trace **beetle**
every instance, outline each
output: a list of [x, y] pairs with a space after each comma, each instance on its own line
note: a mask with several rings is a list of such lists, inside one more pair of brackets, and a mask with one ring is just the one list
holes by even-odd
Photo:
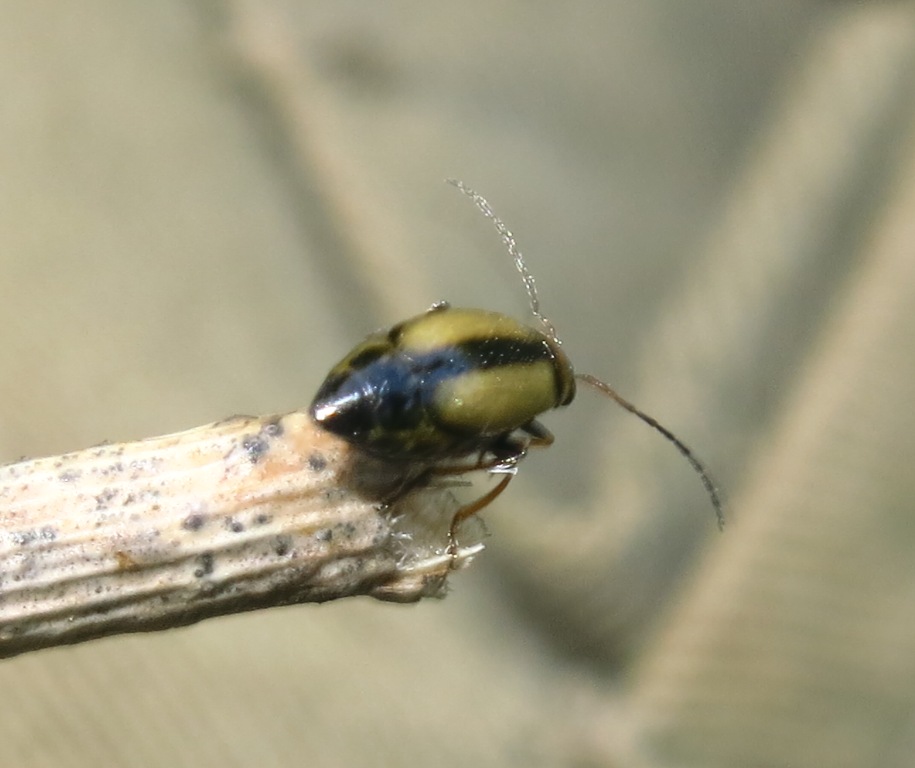
[[[724, 525], [723, 507], [714, 481], [694, 452], [670, 430], [618, 394], [611, 386], [589, 374], [575, 373], [550, 320], [540, 310], [535, 283], [510, 230], [493, 212], [486, 199], [458, 180], [447, 180], [475, 203], [484, 216], [493, 222], [517, 268], [528, 293], [532, 313], [543, 327], [542, 331], [497, 312], [452, 307], [446, 302], [435, 303], [428, 311], [368, 336], [330, 371], [310, 404], [310, 415], [319, 425], [373, 456], [390, 462], [427, 467], [430, 474], [458, 474], [481, 469], [505, 475], [490, 492], [456, 512], [449, 528], [449, 553], [456, 553], [456, 531], [461, 522], [490, 503], [504, 490], [529, 447], [549, 446], [555, 438], [536, 418], [545, 412], [572, 403], [580, 380], [605, 395], [667, 438], [697, 471], [714, 507], [720, 529]], [[452, 463], [476, 455], [474, 463]]]

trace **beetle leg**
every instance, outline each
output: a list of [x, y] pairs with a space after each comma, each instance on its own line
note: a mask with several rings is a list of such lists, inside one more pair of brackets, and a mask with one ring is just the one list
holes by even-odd
[[526, 447], [546, 447], [553, 444], [554, 438], [552, 433], [538, 421], [533, 420], [519, 429], [527, 434], [531, 437]]
[[480, 455], [476, 463], [472, 464], [440, 465], [434, 466], [427, 470], [428, 474], [441, 475], [460, 475], [472, 472], [486, 470], [493, 470], [503, 465], [513, 463], [515, 457], [504, 458], [494, 455], [492, 458], [484, 460], [485, 453]]
[[453, 476], [462, 475], [477, 471], [489, 471], [496, 472], [500, 468], [513, 466], [520, 458], [516, 453], [506, 459], [493, 455], [490, 459], [485, 458], [487, 452], [483, 451], [474, 464], [436, 465], [428, 467], [411, 477], [404, 478], [399, 485], [383, 498], [379, 504], [382, 511], [389, 509], [392, 505], [412, 492], [429, 484], [434, 476]]
[[522, 460], [530, 447], [548, 447], [554, 442], [553, 434], [535, 419], [517, 430], [526, 434], [525, 438], [510, 433], [499, 437], [488, 449], [496, 459], [486, 467], [491, 469], [501, 465], [516, 464]]
[[447, 550], [454, 563], [457, 553], [457, 530], [462, 522], [487, 506], [503, 492], [513, 477], [513, 473], [506, 473], [498, 484], [483, 496], [468, 505], [461, 507], [454, 515], [451, 522], [448, 536], [449, 542]]
[[555, 441], [551, 432], [535, 419], [519, 429], [528, 436], [523, 439], [506, 435], [488, 449], [492, 456], [490, 460], [484, 460], [485, 453], [481, 455], [476, 464], [471, 466], [436, 467], [429, 471], [439, 474], [458, 474], [485, 469], [491, 472], [503, 471], [504, 475], [497, 485], [483, 496], [471, 503], [460, 508], [453, 517], [449, 530], [449, 538], [448, 553], [454, 558], [457, 553], [457, 543], [456, 532], [461, 523], [490, 504], [504, 491], [514, 474], [517, 465], [531, 447], [547, 447]]
[[381, 499], [379, 507], [380, 511], [386, 511], [399, 500], [403, 498], [418, 488], [423, 487], [428, 483], [431, 471], [427, 469], [416, 474], [403, 478], [398, 485], [385, 495]]

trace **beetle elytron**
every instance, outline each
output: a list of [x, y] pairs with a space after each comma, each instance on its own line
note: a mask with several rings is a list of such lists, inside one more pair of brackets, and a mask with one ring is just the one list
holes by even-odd
[[[449, 552], [456, 552], [456, 531], [461, 522], [491, 502], [508, 484], [516, 466], [529, 447], [551, 445], [553, 436], [536, 418], [548, 410], [569, 404], [574, 398], [577, 378], [603, 393], [670, 440], [700, 476], [717, 515], [719, 527], [724, 526], [722, 504], [709, 473], [687, 445], [666, 428], [616, 393], [610, 386], [589, 374], [575, 374], [551, 322], [541, 313], [535, 285], [511, 232], [494, 213], [485, 199], [459, 181], [448, 180], [475, 203], [494, 224], [513, 259], [528, 292], [532, 313], [544, 327], [544, 333], [502, 314], [483, 310], [454, 308], [442, 301], [424, 313], [367, 337], [330, 371], [311, 404], [310, 413], [317, 423], [375, 457], [392, 462], [428, 465], [431, 473], [458, 474], [482, 468], [505, 475], [489, 493], [457, 511], [449, 529]], [[475, 464], [449, 466], [447, 462], [477, 456]]]

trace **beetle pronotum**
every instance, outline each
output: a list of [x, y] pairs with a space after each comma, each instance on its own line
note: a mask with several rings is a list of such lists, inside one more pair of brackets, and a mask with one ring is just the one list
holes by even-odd
[[[417, 483], [435, 474], [459, 474], [483, 469], [504, 475], [490, 492], [456, 511], [449, 530], [449, 551], [455, 552], [457, 529], [461, 522], [493, 501], [506, 487], [529, 447], [551, 445], [554, 436], [535, 418], [546, 411], [572, 402], [578, 381], [584, 382], [642, 420], [672, 443], [698, 473], [714, 507], [720, 529], [724, 524], [723, 508], [715, 484], [704, 465], [680, 438], [593, 375], [575, 373], [551, 321], [541, 312], [535, 282], [510, 230], [494, 213], [486, 199], [458, 180], [447, 180], [470, 199], [495, 226], [521, 276], [529, 298], [531, 311], [546, 331], [541, 332], [500, 313], [485, 310], [453, 308], [445, 302], [437, 303], [424, 313], [367, 337], [330, 371], [313, 400], [310, 412], [317, 423], [372, 455], [388, 461], [422, 467]], [[447, 464], [476, 455], [472, 464]]]

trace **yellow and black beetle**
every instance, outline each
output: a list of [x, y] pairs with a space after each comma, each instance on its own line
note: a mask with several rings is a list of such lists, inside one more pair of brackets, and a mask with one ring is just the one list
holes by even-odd
[[[473, 503], [458, 510], [450, 526], [450, 548], [453, 552], [457, 525], [492, 501], [507, 486], [515, 467], [529, 447], [552, 444], [552, 434], [536, 420], [540, 413], [569, 404], [574, 398], [577, 379], [589, 384], [653, 427], [674, 444], [700, 476], [715, 509], [720, 528], [723, 524], [722, 506], [713, 480], [689, 447], [666, 428], [616, 393], [610, 386], [589, 374], [575, 374], [550, 321], [541, 313], [534, 281], [510, 232], [484, 198], [457, 180], [448, 181], [472, 199], [485, 216], [493, 221], [525, 283], [533, 314], [545, 328], [546, 334], [499, 313], [484, 310], [455, 308], [441, 301], [425, 313], [368, 336], [331, 370], [314, 398], [309, 412], [318, 424], [375, 457], [392, 462], [417, 464], [448, 475], [483, 469], [505, 473], [494, 489]], [[447, 462], [476, 455], [474, 464], [449, 466]]]
[[[453, 308], [446, 303], [438, 303], [425, 313], [369, 336], [330, 372], [316, 395], [311, 412], [318, 423], [375, 456], [395, 461], [443, 460], [461, 457], [482, 451], [492, 453], [498, 460], [509, 460], [523, 450], [529, 440], [549, 440], [549, 433], [534, 418], [543, 412], [572, 401], [576, 384], [571, 364], [555, 340], [503, 314], [481, 310]], [[528, 436], [520, 441], [513, 433], [520, 430]]]

